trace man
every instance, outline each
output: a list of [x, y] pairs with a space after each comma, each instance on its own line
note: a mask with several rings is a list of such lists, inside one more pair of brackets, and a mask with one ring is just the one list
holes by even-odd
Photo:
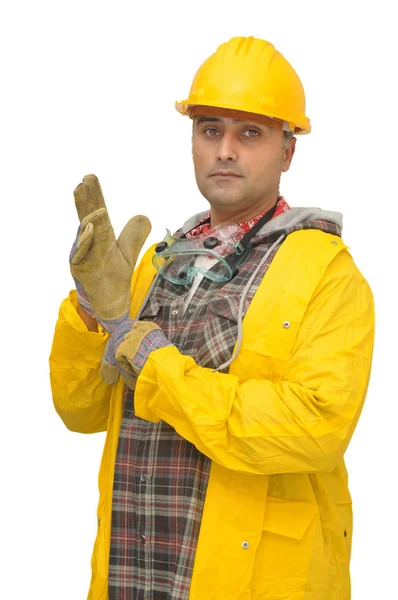
[[343, 456], [361, 413], [370, 373], [374, 331], [373, 294], [341, 239], [341, 214], [310, 208], [290, 208], [279, 192], [280, 174], [291, 166], [297, 134], [310, 133], [302, 85], [293, 68], [270, 43], [252, 38], [235, 38], [224, 44], [198, 69], [188, 99], [176, 107], [193, 120], [193, 157], [198, 188], [210, 204], [210, 210], [190, 218], [178, 231], [147, 251], [129, 282], [137, 256], [150, 228], [144, 216], [131, 220], [116, 243], [97, 178], [88, 175], [74, 193], [81, 223], [71, 254], [71, 269], [77, 287], [61, 305], [50, 360], [54, 406], [69, 429], [85, 433], [108, 430], [99, 479], [98, 533], [92, 560], [91, 599], [254, 600], [294, 599], [345, 600], [351, 598], [349, 569], [352, 535], [352, 508]]

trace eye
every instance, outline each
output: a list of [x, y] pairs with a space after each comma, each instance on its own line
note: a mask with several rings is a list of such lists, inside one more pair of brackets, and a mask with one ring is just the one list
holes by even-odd
[[258, 130], [252, 129], [248, 129], [243, 132], [243, 134], [247, 137], [254, 138], [260, 136], [260, 132]]
[[210, 137], [212, 137], [218, 134], [218, 131], [216, 129], [212, 128], [207, 128], [204, 130], [204, 134]]

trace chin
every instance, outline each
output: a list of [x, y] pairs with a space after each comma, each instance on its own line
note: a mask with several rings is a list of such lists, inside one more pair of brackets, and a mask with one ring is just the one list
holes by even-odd
[[235, 194], [229, 190], [220, 190], [216, 192], [212, 191], [207, 194], [203, 194], [210, 204], [216, 206], [222, 207], [231, 206], [238, 206], [242, 204], [243, 198]]

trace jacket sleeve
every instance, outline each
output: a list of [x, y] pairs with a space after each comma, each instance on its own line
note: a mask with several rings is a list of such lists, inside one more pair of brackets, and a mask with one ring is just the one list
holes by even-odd
[[77, 304], [76, 292], [72, 291], [69, 296], [62, 302], [56, 326], [49, 360], [50, 364], [50, 379], [54, 405], [57, 412], [67, 427], [73, 431], [83, 433], [93, 433], [106, 430], [109, 413], [110, 399], [113, 386], [104, 383], [100, 376], [100, 365], [103, 353], [109, 334], [103, 331], [97, 332], [89, 332], [76, 310]]
[[266, 379], [240, 381], [235, 374], [212, 373], [211, 369], [197, 366], [193, 359], [180, 353], [174, 345], [159, 349], [151, 353], [137, 381], [135, 396], [136, 416], [152, 421], [163, 420], [210, 458], [226, 468], [256, 474], [268, 474], [331, 471], [344, 454], [351, 438], [363, 406], [370, 376], [374, 334], [374, 310], [371, 290], [347, 251], [342, 251], [330, 263], [311, 300], [300, 327], [282, 380], [276, 383]]

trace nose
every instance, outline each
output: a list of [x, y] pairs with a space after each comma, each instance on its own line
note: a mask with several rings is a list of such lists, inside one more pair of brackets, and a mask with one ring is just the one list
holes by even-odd
[[237, 140], [234, 141], [233, 135], [228, 132], [224, 132], [220, 139], [218, 150], [218, 159], [220, 162], [235, 161], [237, 160], [237, 154], [235, 145]]

